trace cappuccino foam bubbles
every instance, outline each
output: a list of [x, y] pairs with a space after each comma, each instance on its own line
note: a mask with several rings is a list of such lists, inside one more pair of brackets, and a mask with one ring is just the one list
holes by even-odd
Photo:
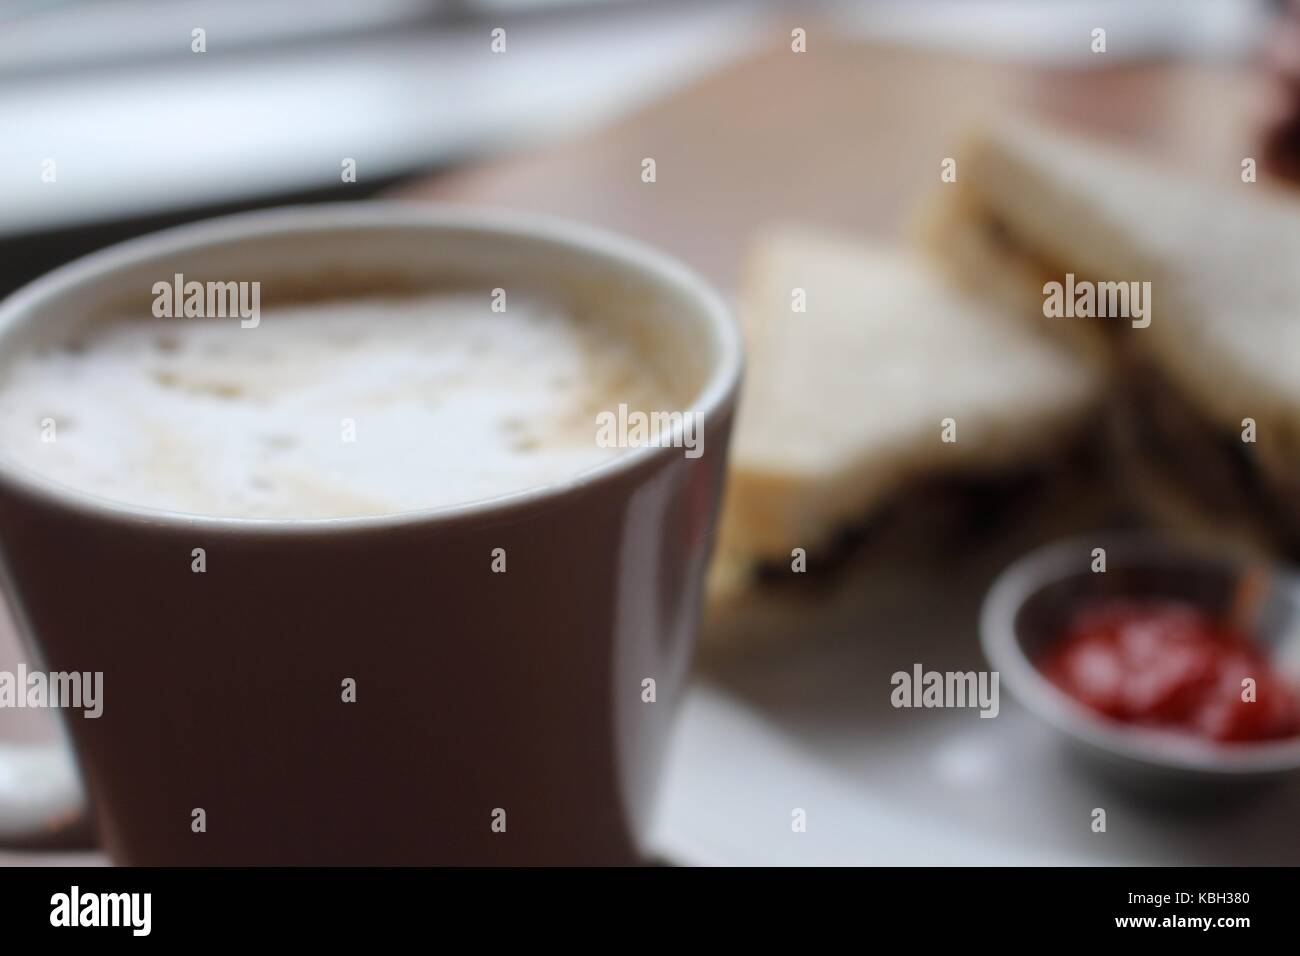
[[0, 373], [0, 453], [56, 482], [115, 501], [178, 512], [233, 517], [330, 517], [383, 514], [469, 502], [563, 481], [626, 450], [596, 444], [596, 415], [623, 403], [646, 410], [681, 408], [665, 378], [630, 341], [600, 322], [581, 320], [547, 301], [512, 296], [505, 312], [492, 312], [485, 292], [441, 292], [409, 296], [344, 299], [263, 308], [258, 327], [245, 329], [234, 319], [112, 316], [93, 322], [68, 345], [17, 355]]

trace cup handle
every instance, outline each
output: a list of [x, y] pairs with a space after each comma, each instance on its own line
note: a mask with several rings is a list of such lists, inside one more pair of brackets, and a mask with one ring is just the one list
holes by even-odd
[[[66, 733], [61, 732], [56, 738], [29, 742], [0, 739], [0, 850], [90, 849], [96, 846], [87, 799]], [[21, 642], [12, 606], [6, 599], [5, 589], [0, 589], [0, 667], [8, 667], [21, 656]], [[0, 582], [9, 583], [0, 566]]]
[[32, 744], [0, 743], [0, 848], [43, 849], [90, 848], [94, 842], [84, 794], [75, 765], [67, 745], [60, 741]]

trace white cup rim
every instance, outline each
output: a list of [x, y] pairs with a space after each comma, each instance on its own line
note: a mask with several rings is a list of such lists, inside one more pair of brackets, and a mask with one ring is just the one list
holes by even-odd
[[[120, 242], [67, 263], [30, 282], [0, 301], [0, 335], [26, 320], [41, 302], [73, 285], [95, 283], [121, 270], [173, 254], [246, 238], [261, 238], [308, 229], [325, 231], [403, 226], [490, 232], [513, 238], [545, 242], [616, 262], [677, 290], [698, 304], [717, 353], [704, 385], [683, 412], [696, 413], [707, 423], [735, 397], [744, 367], [741, 335], [723, 298], [702, 278], [679, 261], [643, 243], [593, 226], [551, 216], [496, 207], [443, 204], [404, 200], [363, 200], [343, 203], [287, 206], [228, 215], [179, 226]], [[198, 528], [305, 534], [378, 529], [420, 522], [491, 516], [556, 500], [638, 468], [655, 456], [682, 454], [670, 441], [634, 448], [558, 482], [461, 503], [375, 515], [287, 518], [218, 516], [169, 510], [121, 502], [57, 482], [0, 455], [0, 482], [46, 502], [99, 517]]]

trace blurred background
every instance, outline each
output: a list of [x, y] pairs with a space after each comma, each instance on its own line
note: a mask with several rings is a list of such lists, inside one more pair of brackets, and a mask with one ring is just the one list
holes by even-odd
[[[1112, 36], [1106, 65], [1164, 60], [1247, 62], [1279, 13], [1267, 0], [898, 0], [806, 3], [793, 7], [748, 0], [305, 0], [0, 0], [0, 292], [7, 291], [67, 259], [130, 235], [221, 212], [286, 202], [357, 198], [503, 156], [526, 154], [593, 130], [772, 45], [786, 45], [793, 25], [810, 30], [812, 52], [846, 44], [867, 62], [872, 43], [1066, 68], [1090, 65], [1089, 29], [1103, 23]], [[356, 159], [357, 182], [341, 183], [342, 159]], [[489, 44], [495, 28], [505, 29], [506, 51], [495, 55]], [[42, 181], [43, 162], [55, 160], [56, 184]], [[866, 112], [837, 119], [842, 124], [871, 123]], [[194, 30], [203, 29], [206, 52], [194, 52]], [[845, 75], [825, 78], [842, 87]]]
[[[386, 195], [497, 205], [563, 214], [650, 240], [733, 293], [748, 242], [769, 221], [808, 223], [896, 241], [915, 201], [934, 187], [938, 163], [984, 113], [1025, 109], [1118, 139], [1197, 171], [1236, 178], [1242, 156], [1259, 156], [1265, 175], [1292, 179], [1300, 165], [1300, 4], [1262, 0], [869, 0], [786, 4], [749, 0], [0, 0], [0, 295], [83, 253], [137, 234], [221, 213], [293, 202], [331, 202]], [[939, 582], [965, 589], [961, 600], [934, 601], [934, 574], [918, 576], [922, 598], [907, 597], [912, 580], [871, 573], [847, 606], [828, 601], [830, 654], [778, 656], [705, 674], [744, 708], [701, 694], [687, 708], [663, 856], [691, 861], [753, 859], [746, 820], [783, 818], [815, 789], [828, 813], [839, 807], [876, 862], [1114, 862], [1085, 829], [1065, 833], [1054, 814], [1089, 802], [1089, 790], [1024, 723], [1008, 722], [997, 742], [918, 721], [903, 735], [875, 734], [861, 701], [865, 622], [905, 644], [908, 658], [943, 645], [923, 642], [914, 618], [926, 617], [977, 667], [971, 624], [986, 579], [1007, 556], [997, 551], [982, 570], [940, 569]], [[1139, 823], [1122, 834], [1124, 858], [1152, 862], [1294, 862], [1294, 789], [1268, 802], [1204, 822], [1133, 810]], [[827, 827], [809, 830], [800, 861], [842, 862], [853, 839]], [[0, 740], [40, 740], [54, 733], [48, 714], [20, 711], [0, 716]], [[0, 669], [20, 658], [13, 631], [0, 604]], [[785, 861], [792, 847], [775, 839], [763, 859]], [[646, 156], [658, 162], [653, 190], [640, 177]], [[792, 628], [803, 635], [823, 627], [801, 617]], [[806, 34], [806, 54], [791, 50], [795, 30]], [[1108, 35], [1104, 55], [1092, 49], [1098, 27]], [[340, 175], [347, 160], [355, 160], [356, 182]], [[0, 852], [0, 863], [39, 859]]]

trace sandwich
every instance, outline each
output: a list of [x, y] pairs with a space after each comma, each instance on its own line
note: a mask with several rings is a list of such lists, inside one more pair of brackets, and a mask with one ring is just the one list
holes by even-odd
[[1097, 432], [1100, 380], [1097, 368], [1060, 344], [960, 291], [933, 266], [915, 253], [806, 229], [771, 229], [753, 245], [744, 273], [739, 303], [749, 362], [730, 462], [711, 588], [715, 601], [761, 578], [832, 567], [848, 544], [890, 522], [903, 522], [927, 540], [953, 543], [952, 533], [970, 521], [983, 521], [1009, 499], [1032, 498], [1038, 491], [1082, 470], [1077, 460]]
[[[993, 124], [969, 140], [957, 155], [957, 180], [937, 191], [936, 200], [919, 219], [919, 234], [942, 268], [961, 284], [994, 298], [1028, 322], [1107, 362], [1114, 399], [1109, 425], [1126, 484], [1143, 510], [1181, 528], [1300, 556], [1300, 206], [1295, 198], [1226, 169], [1220, 182], [1201, 182], [1098, 142], [1023, 121]], [[1146, 290], [1141, 314], [1099, 314], [1103, 289]], [[1093, 291], [1094, 307], [1061, 313], [1057, 294], [1063, 289]]]

